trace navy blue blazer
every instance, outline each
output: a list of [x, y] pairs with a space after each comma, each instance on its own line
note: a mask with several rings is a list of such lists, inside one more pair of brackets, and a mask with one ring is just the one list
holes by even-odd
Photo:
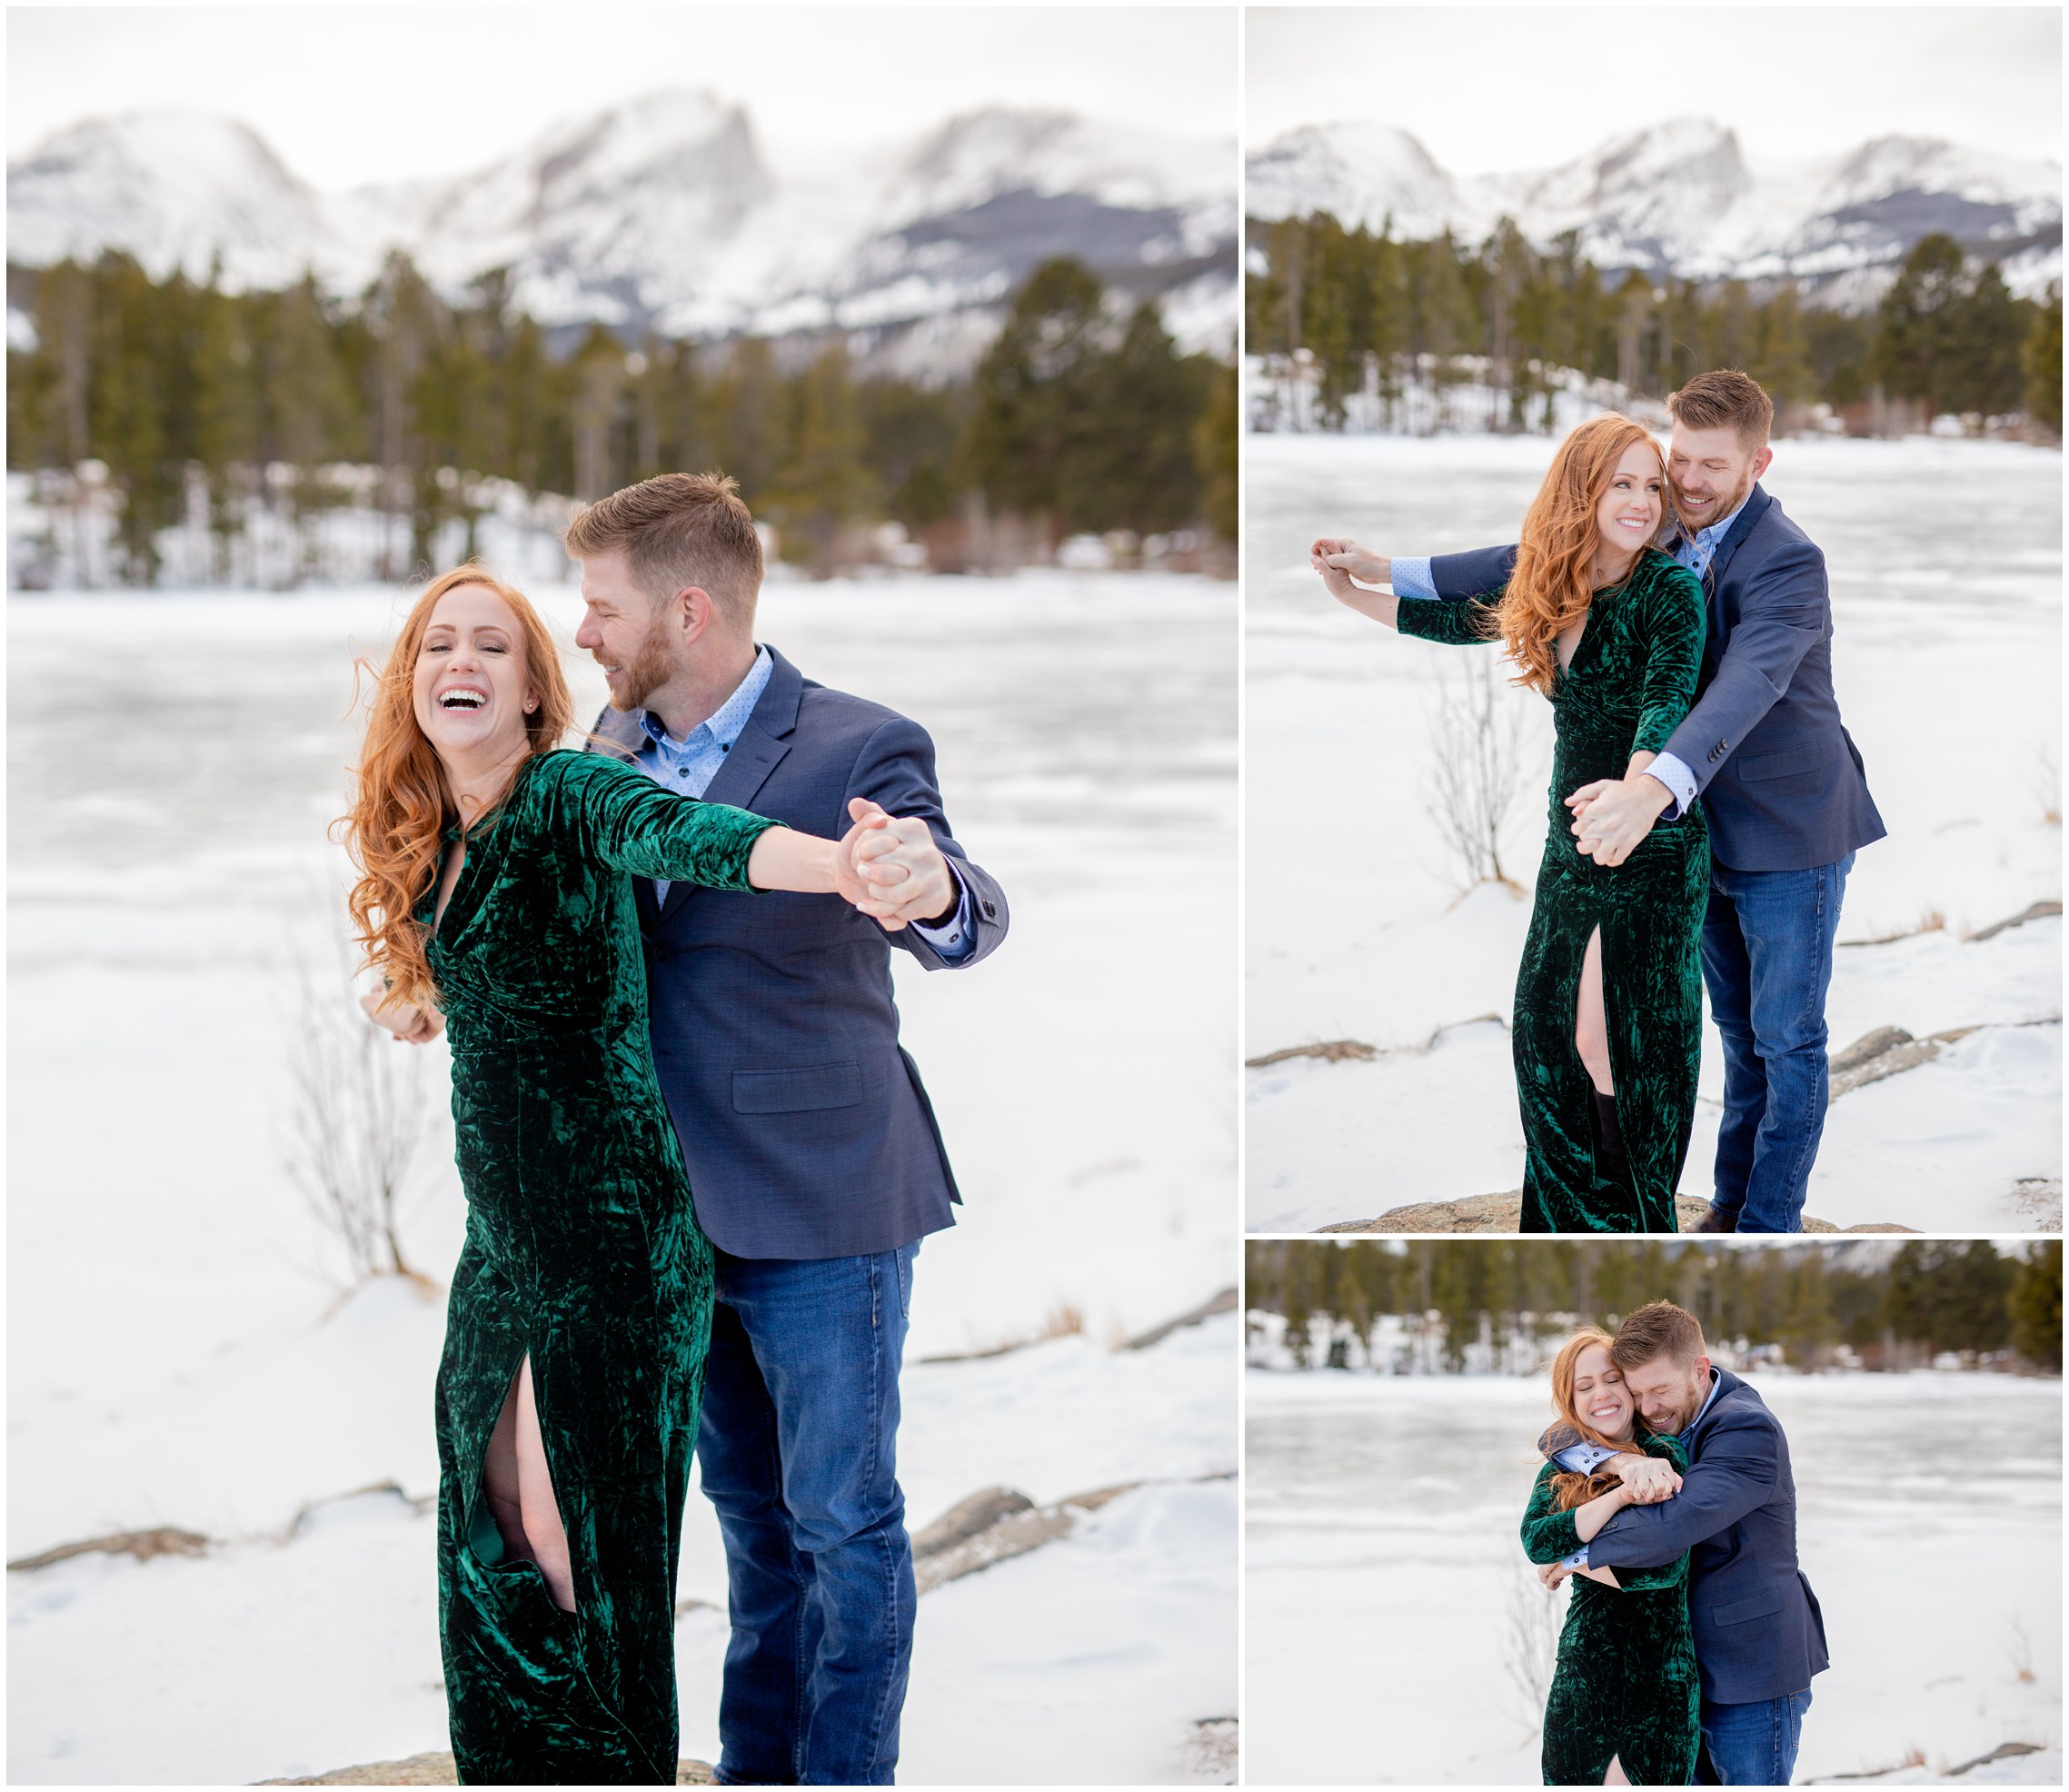
[[[954, 1224], [951, 1204], [960, 1200], [918, 1067], [900, 1044], [890, 950], [901, 947], [929, 969], [965, 968], [996, 950], [1010, 924], [1003, 891], [952, 839], [936, 785], [933, 744], [922, 727], [886, 708], [812, 682], [771, 648], [772, 673], [745, 727], [705, 793], [707, 801], [739, 806], [824, 837], [846, 832], [850, 798], [869, 797], [895, 816], [923, 816], [970, 897], [975, 946], [951, 967], [909, 928], [890, 933], [834, 894], [723, 892], [675, 882], [657, 910], [652, 880], [633, 880], [647, 965], [652, 1045], [659, 1080], [681, 1142], [701, 1227], [721, 1250], [751, 1259], [821, 1259], [889, 1250]], [[608, 709], [597, 721], [592, 750], [634, 752], [645, 741], [636, 715]]]
[[[1663, 749], [1690, 768], [1704, 802], [1713, 856], [1728, 868], [1745, 871], [1799, 871], [1830, 863], [1886, 834], [1867, 787], [1861, 755], [1841, 722], [1831, 677], [1831, 609], [1823, 553], [1757, 483], [1716, 552], [1705, 582], [1708, 622], [1696, 703]], [[1457, 600], [1501, 588], [1513, 568], [1517, 549], [1511, 545], [1433, 557], [1430, 574], [1440, 597]]]
[[1753, 1703], [1803, 1691], [1829, 1665], [1820, 1607], [1796, 1560], [1795, 1489], [1786, 1434], [1755, 1390], [1727, 1370], [1716, 1369], [1717, 1393], [1686, 1437], [1690, 1467], [1679, 1493], [1661, 1504], [1624, 1508], [1614, 1514], [1587, 1547], [1590, 1566], [1635, 1570], [1660, 1567], [1692, 1549], [1688, 1591], [1694, 1645], [1703, 1697], [1713, 1703]]

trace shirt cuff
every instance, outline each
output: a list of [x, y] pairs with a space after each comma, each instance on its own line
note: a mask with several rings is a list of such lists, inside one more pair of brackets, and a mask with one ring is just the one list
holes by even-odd
[[1565, 1568], [1577, 1571], [1587, 1569], [1592, 1566], [1589, 1559], [1588, 1546], [1584, 1547], [1561, 1561], [1558, 1566]]
[[937, 924], [914, 921], [910, 924], [913, 931], [946, 961], [955, 961], [966, 956], [974, 946], [975, 937], [970, 893], [960, 874], [955, 871], [952, 860], [948, 860], [950, 873], [959, 889], [960, 898], [956, 912], [947, 922]]
[[1554, 1458], [1558, 1466], [1571, 1472], [1589, 1473], [1601, 1462], [1610, 1459], [1616, 1452], [1587, 1443], [1577, 1443], [1558, 1450]]
[[1391, 559], [1391, 588], [1398, 597], [1436, 600], [1439, 595], [1431, 578], [1431, 556], [1398, 556]]
[[1674, 798], [1674, 806], [1666, 814], [1666, 819], [1677, 819], [1684, 815], [1697, 795], [1696, 782], [1693, 774], [1686, 764], [1671, 753], [1660, 752], [1642, 771], [1642, 775], [1651, 776], [1666, 787]]

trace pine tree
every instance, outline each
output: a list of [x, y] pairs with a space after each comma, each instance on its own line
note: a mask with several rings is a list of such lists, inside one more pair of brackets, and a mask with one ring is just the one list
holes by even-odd
[[781, 530], [785, 556], [804, 562], [822, 576], [836, 569], [840, 532], [860, 516], [877, 497], [874, 481], [865, 460], [866, 433], [845, 347], [837, 342], [820, 353], [798, 379], [795, 389], [795, 426], [789, 458], [776, 483], [769, 509]]
[[2063, 284], [2057, 279], [2048, 290], [2047, 304], [2036, 304], [2023, 343], [2019, 343], [2019, 370], [2025, 374], [2025, 413], [2039, 427], [2056, 434], [2063, 433]]
[[2063, 395], [2063, 292], [2058, 281], [2051, 285], [2046, 302], [2035, 307], [2021, 352], [2021, 365], [2024, 379], [2024, 406], [2031, 421], [2058, 436], [2062, 428]]
[[1233, 366], [1212, 366], [1208, 374], [1208, 397], [1191, 433], [1196, 473], [1200, 483], [1200, 511], [1210, 530], [1222, 541], [1234, 543], [1238, 534], [1238, 457], [1240, 436], [1238, 383]]
[[1922, 403], [1929, 413], [1959, 408], [1963, 393], [1961, 331], [1969, 296], [1963, 250], [1951, 237], [1935, 232], [1921, 239], [1905, 259], [1896, 279], [1877, 309], [1875, 336], [1869, 354], [1868, 370], [1892, 397]]
[[1038, 267], [1017, 294], [1003, 328], [976, 369], [973, 411], [964, 449], [975, 481], [993, 508], [1060, 521], [1070, 463], [1095, 444], [1099, 414], [1098, 373], [1107, 347], [1102, 287], [1089, 269], [1071, 258], [1057, 258]]
[[2048, 1240], [2031, 1243], [2017, 1268], [2009, 1299], [2013, 1348], [2029, 1361], [2059, 1374], [2063, 1359], [2063, 1289], [2062, 1250], [2059, 1241]]

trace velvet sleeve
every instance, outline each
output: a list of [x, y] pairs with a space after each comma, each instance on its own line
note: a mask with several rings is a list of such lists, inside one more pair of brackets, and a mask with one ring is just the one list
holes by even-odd
[[1641, 623], [1645, 658], [1640, 714], [1632, 752], [1660, 752], [1684, 721], [1696, 700], [1706, 629], [1705, 604], [1700, 583], [1689, 569], [1671, 563], [1655, 566], [1644, 600]]
[[664, 790], [638, 768], [596, 754], [555, 754], [569, 762], [561, 772], [558, 806], [588, 856], [623, 873], [723, 890], [749, 891], [748, 860], [755, 841], [770, 828], [783, 824], [730, 806], [708, 803]]
[[1396, 626], [1400, 633], [1441, 644], [1484, 645], [1499, 638], [1495, 620], [1501, 592], [1494, 592], [1462, 600], [1398, 598]]
[[1680, 1493], [1656, 1505], [1626, 1508], [1614, 1514], [1590, 1545], [1590, 1562], [1614, 1568], [1621, 1579], [1627, 1568], [1663, 1567], [1696, 1544], [1731, 1526], [1771, 1498], [1778, 1471], [1779, 1451], [1772, 1419], [1745, 1419], [1717, 1420], [1699, 1461], [1687, 1470]]
[[1521, 1527], [1521, 1538], [1526, 1554], [1531, 1562], [1541, 1565], [1559, 1562], [1581, 1548], [1573, 1509], [1556, 1509], [1553, 1480], [1561, 1470], [1548, 1461], [1540, 1470]]
[[[1690, 1558], [1686, 1550], [1666, 1563], [1647, 1568], [1622, 1567], [1615, 1568], [1618, 1590], [1626, 1592], [1659, 1590], [1686, 1583]], [[1645, 1440], [1645, 1454], [1667, 1460], [1678, 1473], [1686, 1474], [1687, 1467], [1685, 1450], [1671, 1439], [1653, 1437]], [[1591, 1548], [1590, 1562], [1598, 1561]]]

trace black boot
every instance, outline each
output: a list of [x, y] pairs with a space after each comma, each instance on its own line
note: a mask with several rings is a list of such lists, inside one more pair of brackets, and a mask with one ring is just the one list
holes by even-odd
[[1615, 1097], [1592, 1089], [1598, 1134], [1597, 1163], [1606, 1180], [1626, 1191], [1636, 1192], [1626, 1150], [1617, 1121]]
[[1698, 1233], [1734, 1233], [1737, 1229], [1737, 1213], [1725, 1211], [1713, 1203], [1703, 1216], [1690, 1230]]

